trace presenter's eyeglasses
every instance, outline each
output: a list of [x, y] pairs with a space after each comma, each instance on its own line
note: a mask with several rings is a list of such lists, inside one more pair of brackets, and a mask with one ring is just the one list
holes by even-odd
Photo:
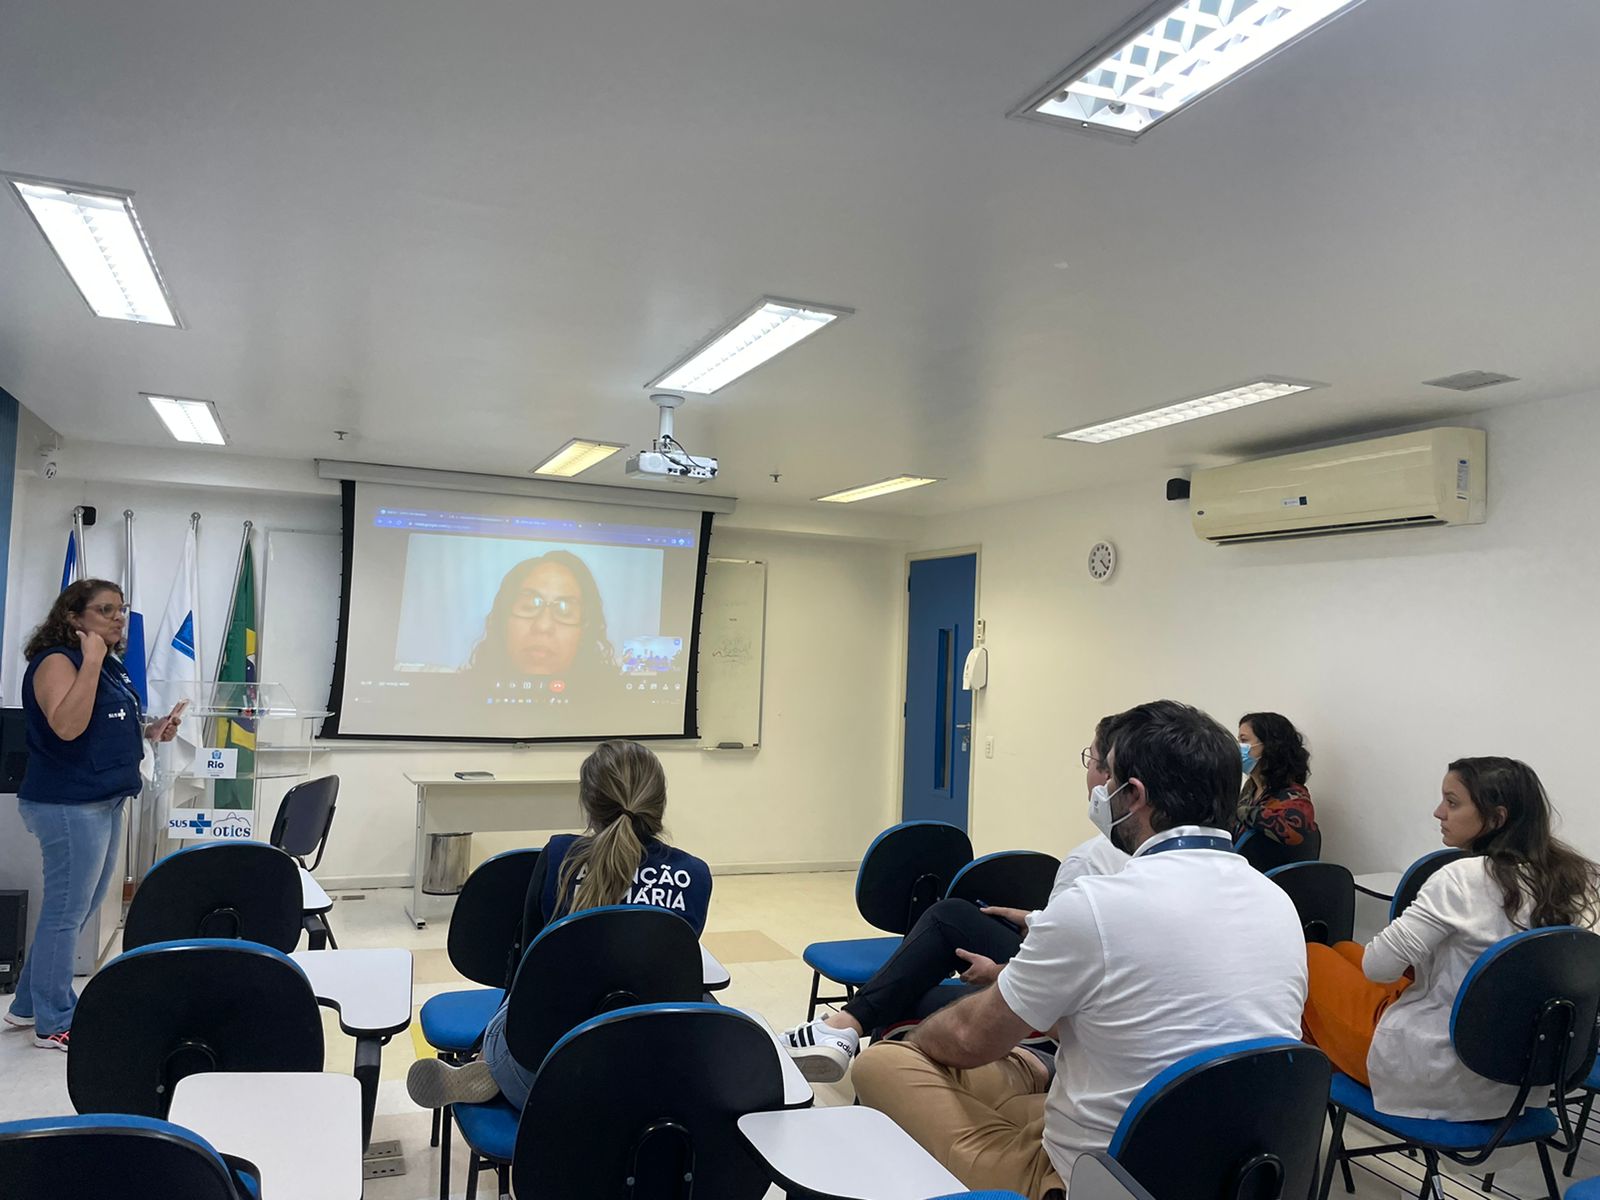
[[125, 604], [105, 603], [96, 605], [86, 605], [85, 611], [96, 613], [108, 620], [118, 617], [127, 617], [130, 611], [129, 606]]
[[513, 616], [527, 620], [534, 620], [547, 613], [555, 623], [570, 626], [580, 625], [582, 619], [581, 602], [576, 599], [561, 597], [552, 599], [534, 591], [523, 591], [513, 604], [511, 611]]

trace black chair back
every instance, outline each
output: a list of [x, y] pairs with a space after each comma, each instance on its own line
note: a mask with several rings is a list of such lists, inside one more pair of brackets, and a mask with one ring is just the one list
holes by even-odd
[[783, 1086], [776, 1049], [769, 1033], [746, 1015], [711, 1003], [628, 1007], [585, 1022], [560, 1039], [540, 1066], [518, 1128], [512, 1172], [514, 1194], [579, 1200], [669, 1200], [693, 1195], [697, 1200], [760, 1200], [768, 1191], [769, 1175], [736, 1129], [739, 1116], [783, 1107]]
[[649, 1004], [698, 1001], [704, 992], [702, 965], [697, 936], [686, 920], [659, 908], [623, 904], [580, 911], [549, 924], [529, 946], [518, 969], [507, 1000], [506, 1039], [514, 1059], [533, 1070], [564, 1035], [591, 1018], [616, 1009]]
[[176, 1083], [189, 1075], [213, 1071], [322, 1071], [324, 1062], [323, 1026], [316, 998], [306, 977], [292, 959], [264, 946], [229, 939], [152, 944], [120, 955], [89, 980], [75, 1011], [67, 1067], [68, 1092], [77, 1111], [118, 1113], [164, 1118]]
[[913, 821], [894, 825], [877, 836], [864, 855], [857, 877], [856, 899], [858, 910], [871, 925], [890, 933], [906, 934], [925, 910], [943, 896], [957, 873], [974, 858], [967, 833], [945, 822]]
[[1038, 851], [1013, 850], [989, 854], [973, 860], [961, 868], [949, 886], [945, 897], [1030, 911], [1042, 909], [1048, 901], [1061, 862], [1053, 856]]
[[1391, 900], [1389, 919], [1391, 923], [1414, 902], [1423, 886], [1437, 871], [1455, 861], [1466, 856], [1466, 851], [1446, 848], [1435, 851], [1421, 857], [1405, 870]]
[[1264, 873], [1275, 868], [1301, 862], [1319, 861], [1322, 841], [1320, 830], [1307, 831], [1298, 845], [1290, 845], [1274, 840], [1258, 829], [1250, 829], [1236, 842], [1235, 849], [1256, 869]]
[[1320, 1150], [1332, 1067], [1320, 1050], [1285, 1039], [1264, 1039], [1220, 1045], [1188, 1056], [1153, 1078], [1130, 1104], [1110, 1144], [1110, 1153], [1154, 1197], [1204, 1197], [1208, 1200], [1297, 1200], [1310, 1194]]
[[1302, 923], [1306, 942], [1327, 945], [1351, 940], [1354, 931], [1355, 889], [1352, 873], [1341, 865], [1324, 862], [1304, 862], [1271, 869], [1265, 873], [1290, 896]]
[[105, 1114], [87, 1116], [43, 1118], [0, 1125], [0, 1196], [7, 1200], [41, 1200], [46, 1197], [92, 1197], [96, 1200], [241, 1200], [251, 1194], [236, 1185], [234, 1170], [212, 1146], [191, 1131], [161, 1120]]
[[[320, 862], [334, 818], [339, 784], [339, 776], [331, 775], [298, 783], [289, 789], [280, 802], [269, 839], [270, 843], [298, 859], [301, 865], [313, 871]], [[314, 860], [308, 864], [304, 860], [314, 854]]]
[[529, 883], [542, 851], [538, 849], [519, 849], [498, 854], [484, 861], [469, 875], [458, 896], [451, 916], [447, 939], [447, 954], [454, 969], [471, 981], [489, 987], [508, 988], [524, 953], [523, 930]]
[[1596, 1055], [1596, 1019], [1600, 1012], [1600, 936], [1573, 926], [1557, 926], [1524, 931], [1502, 940], [1482, 953], [1464, 978], [1451, 1014], [1451, 1034], [1458, 1057], [1471, 1071], [1496, 1081], [1540, 1093], [1552, 1087], [1564, 1093], [1586, 1077]]
[[179, 851], [154, 864], [140, 884], [128, 909], [122, 942], [126, 950], [165, 941], [202, 938], [236, 938], [265, 945], [286, 953], [297, 947], [304, 913], [302, 885], [297, 862], [277, 846], [251, 841], [207, 843]]

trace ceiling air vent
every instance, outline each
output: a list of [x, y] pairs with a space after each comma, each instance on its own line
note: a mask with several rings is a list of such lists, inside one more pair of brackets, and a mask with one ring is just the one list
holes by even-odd
[[1505, 383], [1517, 381], [1515, 377], [1499, 373], [1477, 370], [1470, 370], [1447, 376], [1424, 381], [1424, 386], [1431, 386], [1464, 392], [1473, 391]]

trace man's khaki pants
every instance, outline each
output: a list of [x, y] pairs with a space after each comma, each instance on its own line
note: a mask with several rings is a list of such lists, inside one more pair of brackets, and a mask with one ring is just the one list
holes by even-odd
[[851, 1071], [859, 1101], [888, 1115], [969, 1189], [1011, 1189], [1033, 1200], [1051, 1200], [1064, 1194], [1064, 1185], [1049, 1160], [1042, 1141], [1046, 1085], [1028, 1051], [1016, 1050], [998, 1062], [963, 1071], [933, 1063], [916, 1046], [903, 1042], [876, 1042], [859, 1057]]

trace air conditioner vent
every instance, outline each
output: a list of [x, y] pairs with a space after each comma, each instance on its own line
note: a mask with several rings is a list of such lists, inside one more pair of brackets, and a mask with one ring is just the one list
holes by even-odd
[[1465, 392], [1517, 381], [1516, 377], [1494, 372], [1472, 370], [1424, 381], [1424, 385]]

